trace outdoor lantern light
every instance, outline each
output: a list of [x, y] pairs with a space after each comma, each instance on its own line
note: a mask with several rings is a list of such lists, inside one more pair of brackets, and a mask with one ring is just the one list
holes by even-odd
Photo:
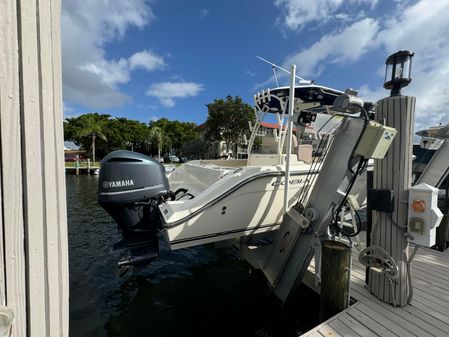
[[412, 52], [407, 50], [405, 51], [399, 51], [389, 56], [386, 60], [386, 68], [385, 77], [384, 88], [391, 90], [391, 96], [395, 96], [400, 95], [400, 89], [407, 86], [411, 81], [411, 70], [412, 58], [415, 54]]

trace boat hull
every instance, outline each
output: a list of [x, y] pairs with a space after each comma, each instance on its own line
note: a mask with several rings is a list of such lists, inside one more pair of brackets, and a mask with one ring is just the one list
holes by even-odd
[[[192, 166], [186, 170], [197, 173], [197, 177], [191, 178], [193, 185], [198, 187], [197, 183], [202, 177], [202, 181], [209, 179], [210, 186], [203, 190], [192, 199], [167, 202], [159, 206], [167, 239], [172, 249], [176, 249], [263, 233], [269, 231], [277, 230], [282, 220], [284, 212], [284, 200], [285, 172], [283, 166], [252, 166], [235, 169], [228, 169], [213, 167], [208, 168], [212, 172], [207, 172], [207, 167], [199, 167], [196, 171]], [[311, 191], [312, 183], [318, 172], [309, 172], [311, 165], [301, 165], [296, 167], [292, 167], [289, 188], [289, 206], [296, 204], [300, 195]], [[354, 187], [354, 192], [361, 204], [365, 198], [366, 182], [365, 176], [361, 176], [358, 183]], [[211, 181], [216, 177], [215, 183]], [[187, 180], [185, 186], [189, 185]]]

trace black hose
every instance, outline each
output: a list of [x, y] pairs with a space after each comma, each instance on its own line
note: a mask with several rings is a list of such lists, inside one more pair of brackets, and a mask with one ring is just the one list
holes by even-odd
[[[354, 157], [355, 152], [360, 142], [367, 127], [369, 123], [369, 116], [366, 110], [362, 107], [361, 113], [362, 111], [364, 114], [364, 118], [363, 116], [364, 122], [365, 122], [360, 134], [354, 147], [348, 160], [347, 166], [349, 171], [352, 173], [354, 173], [354, 171], [352, 169], [353, 165], [352, 164]], [[364, 171], [359, 172], [360, 173]]]

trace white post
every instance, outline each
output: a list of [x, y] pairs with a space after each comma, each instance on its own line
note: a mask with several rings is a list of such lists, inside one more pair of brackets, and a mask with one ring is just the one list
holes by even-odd
[[60, 22], [60, 0], [27, 1], [23, 0], [1, 0], [0, 5], [0, 221], [0, 303], [15, 312], [11, 335], [18, 337], [30, 336], [37, 337], [66, 337], [69, 333], [69, 287], [65, 176], [64, 167], [63, 124], [61, 79]]
[[373, 177], [373, 189], [393, 190], [394, 198], [394, 211], [390, 213], [372, 210], [372, 219], [373, 227], [371, 235], [371, 245], [383, 248], [395, 261], [398, 267], [399, 274], [397, 279], [393, 280], [386, 275], [370, 270], [369, 281], [369, 288], [370, 292], [385, 302], [400, 306], [407, 305], [407, 274], [408, 242], [406, 235], [408, 211], [408, 190], [411, 185], [413, 130], [415, 105], [416, 97], [406, 96], [395, 96], [382, 99], [377, 103], [376, 114], [376, 120], [389, 126], [396, 128], [398, 132], [394, 139], [392, 144], [384, 159], [375, 161]]
[[284, 212], [287, 212], [289, 208], [289, 202], [288, 198], [289, 194], [289, 189], [290, 167], [290, 161], [292, 145], [293, 119], [294, 110], [295, 86], [295, 81], [296, 77], [295, 75], [296, 69], [296, 65], [292, 63], [291, 68], [291, 79], [289, 101], [288, 113], [287, 136], [287, 146], [285, 166], [284, 204]]

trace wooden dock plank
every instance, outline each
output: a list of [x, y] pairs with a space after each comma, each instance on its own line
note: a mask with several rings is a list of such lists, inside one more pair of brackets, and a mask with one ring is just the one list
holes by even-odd
[[[442, 331], [448, 331], [449, 325], [438, 319], [442, 317], [440, 314], [436, 313], [437, 318], [430, 316], [411, 306], [400, 308], [402, 309], [406, 308], [409, 310], [398, 310], [390, 305], [387, 304], [372, 297], [373, 298], [365, 298], [365, 300], [374, 301], [386, 309], [394, 313], [411, 322], [418, 327], [417, 331], [423, 334], [422, 329], [432, 334], [437, 336], [441, 335]], [[372, 296], [367, 291], [358, 292], [358, 294], [354, 294], [354, 289], [357, 293], [356, 284], [363, 287], [364, 281], [362, 282], [364, 275], [362, 275], [357, 265], [353, 270], [353, 283], [351, 289], [353, 291], [352, 296], [360, 300], [364, 293], [369, 296]], [[420, 301], [423, 296], [417, 296], [416, 301]], [[426, 309], [432, 311], [432, 308]], [[411, 301], [413, 305], [415, 302]]]
[[423, 271], [413, 268], [412, 275], [413, 273], [413, 280], [417, 279], [421, 280], [426, 283], [424, 284], [429, 284], [439, 288], [444, 289], [448, 287], [448, 286], [447, 282], [445, 282], [437, 277]]
[[428, 256], [418, 255], [414, 261], [413, 259], [413, 263], [424, 267], [428, 267], [431, 270], [445, 274], [445, 273], [449, 272], [449, 267], [444, 265], [445, 261], [448, 257], [444, 256], [444, 259], [439, 259], [433, 256], [429, 255]]
[[331, 322], [328, 325], [336, 331], [341, 335], [345, 337], [360, 337], [360, 335], [350, 327], [344, 323], [340, 320], [335, 320]]
[[390, 305], [383, 302], [379, 300], [373, 302], [371, 298], [372, 296], [366, 290], [356, 285], [354, 285], [351, 289], [353, 296], [357, 298], [361, 301], [367, 306], [374, 311], [382, 315], [383, 319], [386, 321], [393, 321], [410, 335], [431, 337], [432, 334], [423, 329], [419, 326], [416, 325], [416, 318], [405, 312], [402, 312], [402, 310], [398, 310]]
[[420, 290], [433, 296], [435, 296], [441, 299], [443, 299], [447, 302], [449, 302], [449, 292], [444, 288], [440, 286], [436, 286], [432, 284], [427, 283], [423, 280], [418, 278], [414, 278], [413, 286], [417, 289], [421, 289]]
[[378, 336], [375, 332], [370, 330], [365, 326], [355, 319], [348, 314], [347, 315], [343, 315], [338, 319], [342, 322], [348, 326], [349, 326], [358, 334], [362, 337], [365, 337]]
[[[416, 307], [412, 304], [412, 305], [404, 307], [403, 306], [403, 310], [407, 312], [416, 317], [416, 324], [418, 324], [424, 328], [435, 336], [442, 336], [448, 333], [449, 329], [449, 324], [434, 317], [421, 310]], [[431, 326], [429, 329], [429, 325]]]
[[333, 324], [331, 323], [329, 324], [324, 326], [317, 331], [323, 336], [330, 337], [345, 337], [345, 335], [343, 335], [337, 332], [330, 324]]
[[[318, 330], [327, 325], [334, 320], [340, 319], [338, 318], [341, 316], [346, 315], [346, 309], [345, 311], [339, 313], [328, 320], [322, 323], [314, 328], [303, 334], [300, 336], [305, 337], [314, 336], [313, 333], [318, 332]], [[349, 308], [347, 310], [352, 309], [358, 305], [360, 304], [358, 303], [356, 303]]]
[[361, 324], [365, 326], [371, 331], [375, 331], [377, 336], [384, 337], [386, 337], [397, 336], [397, 335], [389, 331], [387, 328], [380, 324], [369, 316], [363, 312], [357, 309], [355, 309], [347, 312], [349, 316], [361, 323]]
[[421, 296], [427, 299], [433, 303], [441, 307], [442, 308], [449, 310], [449, 302], [447, 301], [448, 295], [445, 296], [434, 292], [429, 288], [424, 291], [424, 290], [417, 287], [414, 287], [414, 295]]
[[[403, 317], [404, 313], [399, 314], [400, 310], [395, 310], [398, 308], [391, 307], [393, 310], [386, 306], [380, 305], [381, 301], [371, 301], [371, 296], [368, 292], [361, 288], [353, 287], [351, 289], [355, 297], [360, 299], [366, 307], [368, 307], [370, 312], [375, 313], [379, 320], [379, 323], [384, 324], [388, 327], [389, 321], [394, 323], [391, 327], [396, 334], [401, 335], [431, 337], [432, 335], [423, 329], [418, 326], [416, 326], [412, 318], [409, 313], [405, 313], [406, 317]], [[362, 294], [366, 292], [366, 295]]]
[[[357, 301], [354, 305], [308, 332], [305, 336], [415, 336], [420, 337], [449, 336], [449, 251], [439, 252], [421, 248], [413, 261], [412, 278], [413, 276], [414, 295], [411, 305], [395, 308], [391, 305], [376, 298], [366, 289], [365, 280], [365, 267], [358, 262], [358, 251], [354, 250], [353, 264], [351, 278], [351, 297]], [[307, 284], [313, 289], [317, 289], [313, 283], [314, 279], [313, 274], [313, 262], [309, 268], [310, 272], [307, 279]], [[359, 249], [364, 247], [363, 241]]]
[[[398, 323], [409, 329], [416, 331], [416, 333], [420, 333], [424, 336], [428, 336], [430, 335], [437, 336], [441, 335], [444, 331], [448, 331], [449, 325], [445, 324], [445, 323], [438, 320], [433, 317], [423, 313], [419, 310], [412, 306], [403, 307], [409, 310], [398, 310], [390, 305], [385, 303], [381, 301], [376, 301], [386, 312], [390, 319], [394, 318], [389, 316], [388, 311], [397, 315], [408, 322], [394, 320]], [[358, 298], [360, 300], [364, 300], [360, 294], [361, 293], [354, 292], [354, 288], [352, 288], [353, 296]]]
[[426, 273], [436, 277], [442, 281], [448, 283], [449, 283], [449, 271], [445, 271], [439, 270], [431, 265], [430, 263], [424, 264], [418, 263], [414, 263], [413, 265], [414, 269], [417, 269], [426, 272]]
[[423, 304], [429, 308], [429, 310], [433, 310], [431, 314], [435, 314], [438, 313], [439, 317], [444, 317], [446, 320], [449, 316], [449, 310], [435, 303], [429, 299], [425, 296], [422, 296], [418, 294], [417, 294], [413, 296], [413, 300], [422, 304]]

